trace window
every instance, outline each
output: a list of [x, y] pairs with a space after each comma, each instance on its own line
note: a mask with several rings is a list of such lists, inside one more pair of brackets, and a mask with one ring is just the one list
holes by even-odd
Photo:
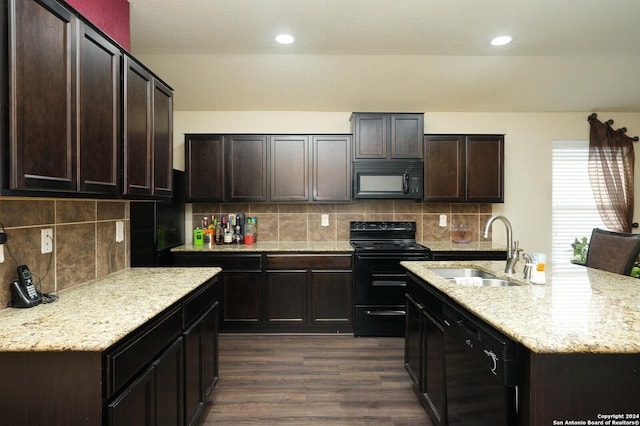
[[593, 228], [597, 227], [606, 229], [596, 207], [588, 175], [588, 141], [553, 141], [552, 148], [552, 260], [554, 270], [569, 265], [573, 253], [571, 246], [575, 238], [590, 237]]

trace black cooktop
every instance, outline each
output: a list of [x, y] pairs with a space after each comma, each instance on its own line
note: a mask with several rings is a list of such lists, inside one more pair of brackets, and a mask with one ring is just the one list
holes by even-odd
[[429, 251], [428, 248], [417, 243], [415, 238], [416, 230], [416, 222], [406, 221], [355, 221], [350, 223], [350, 241], [353, 247], [358, 251]]

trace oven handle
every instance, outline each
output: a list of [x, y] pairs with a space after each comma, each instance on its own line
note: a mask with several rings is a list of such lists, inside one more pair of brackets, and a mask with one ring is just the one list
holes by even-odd
[[367, 310], [364, 314], [371, 316], [404, 316], [407, 312], [403, 310], [377, 310], [373, 311], [371, 310]]
[[432, 261], [433, 257], [431, 254], [414, 256], [410, 254], [406, 256], [382, 255], [372, 255], [370, 254], [366, 255], [356, 254], [356, 260], [382, 260], [413, 261]]
[[371, 284], [372, 287], [378, 287], [376, 286], [385, 287], [406, 287], [407, 284], [406, 281], [401, 281], [381, 280], [373, 280]]

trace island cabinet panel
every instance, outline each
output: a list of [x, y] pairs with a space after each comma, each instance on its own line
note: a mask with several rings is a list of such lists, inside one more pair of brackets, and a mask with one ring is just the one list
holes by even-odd
[[66, 425], [97, 425], [102, 423], [103, 413], [102, 409], [103, 385], [102, 353], [96, 352], [65, 351], [67, 352], [0, 352], [0, 398], [2, 408], [0, 412], [0, 424], [17, 426], [44, 425], [51, 424], [53, 418], [58, 419], [57, 424]]
[[424, 114], [418, 113], [353, 113], [351, 119], [351, 125], [354, 138], [354, 160], [367, 159], [422, 159], [423, 152], [424, 122]]
[[47, 425], [51, 424], [72, 425], [179, 425], [196, 423], [206, 400], [218, 381], [218, 331], [219, 281], [216, 275], [106, 349], [93, 351], [72, 350], [66, 351], [0, 352], [0, 401], [3, 408], [0, 412], [0, 425]]
[[77, 191], [76, 157], [78, 144], [76, 126], [77, 117], [76, 88], [77, 19], [69, 9], [52, 0], [10, 0], [9, 5], [9, 52], [10, 108], [10, 190]]
[[425, 147], [425, 186], [424, 201], [446, 202], [497, 203], [504, 202], [503, 188], [504, 184], [504, 135], [424, 135]]
[[609, 414], [618, 414], [624, 416], [616, 420], [640, 421], [640, 354], [596, 354], [586, 353], [564, 354], [539, 354], [526, 351], [522, 356], [529, 361], [522, 373], [527, 382], [523, 389], [521, 404], [523, 425], [552, 425], [554, 420], [602, 420], [598, 415]]

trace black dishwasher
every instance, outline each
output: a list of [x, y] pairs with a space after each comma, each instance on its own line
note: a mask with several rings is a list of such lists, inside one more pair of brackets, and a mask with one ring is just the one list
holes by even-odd
[[511, 426], [517, 424], [518, 410], [518, 395], [516, 362], [517, 348], [515, 343], [468, 314], [445, 304], [443, 308], [443, 316], [445, 327], [445, 366], [448, 425], [453, 426], [459, 425], [470, 426]]

